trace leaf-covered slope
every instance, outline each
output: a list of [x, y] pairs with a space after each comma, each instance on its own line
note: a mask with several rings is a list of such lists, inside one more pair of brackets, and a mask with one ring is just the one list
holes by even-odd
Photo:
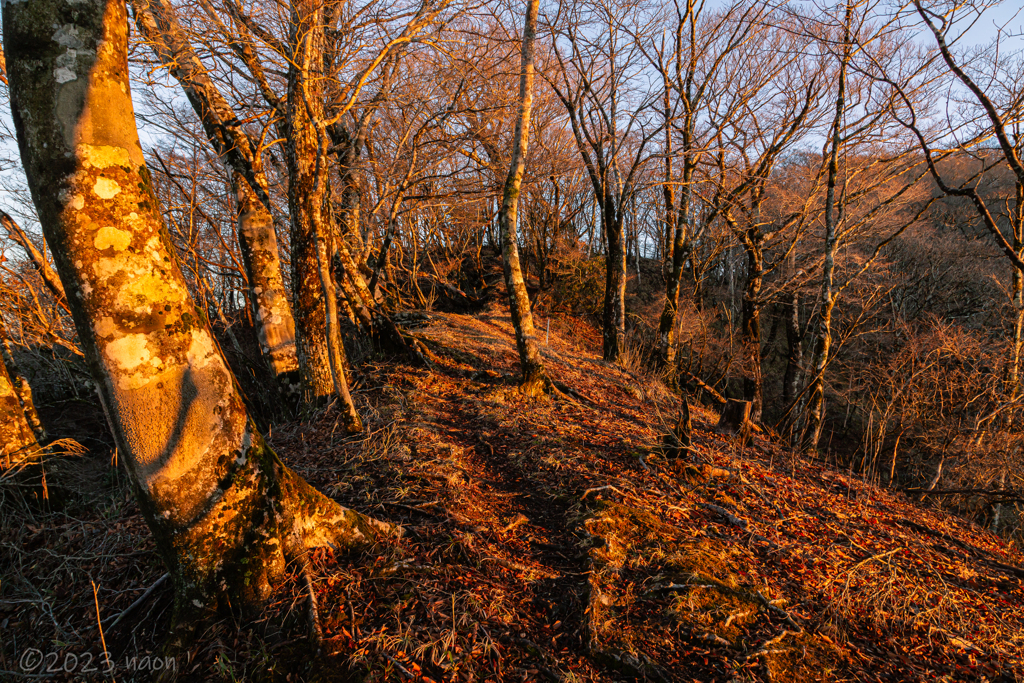
[[[1024, 556], [984, 530], [800, 457], [756, 435], [748, 448], [712, 430], [718, 415], [693, 403], [694, 445], [688, 458], [670, 462], [660, 452], [662, 437], [676, 418], [680, 401], [652, 377], [605, 363], [589, 352], [597, 336], [582, 323], [554, 319], [544, 352], [550, 375], [570, 393], [550, 401], [523, 398], [516, 389], [516, 354], [506, 313], [496, 307], [475, 316], [435, 313], [402, 315], [403, 324], [422, 339], [434, 361], [431, 370], [371, 359], [359, 365], [354, 393], [368, 432], [349, 438], [334, 410], [274, 429], [270, 439], [288, 465], [346, 506], [404, 526], [404, 538], [355, 555], [314, 554], [309, 564], [323, 638], [320, 656], [311, 656], [308, 588], [297, 567], [261, 620], [243, 625], [229, 617], [205, 630], [178, 668], [189, 681], [812, 681], [1023, 680]], [[100, 654], [97, 602], [119, 681], [149, 680], [148, 672], [125, 669], [129, 659], [157, 653], [170, 616], [168, 582], [143, 595], [164, 572], [127, 486], [102, 457], [53, 462], [47, 476], [54, 502], [48, 510], [17, 502], [22, 494], [5, 483], [0, 500], [0, 621], [5, 629], [0, 678], [15, 670], [26, 647], [65, 655]], [[63, 680], [89, 679], [71, 672]]]
[[[407, 525], [411, 533], [395, 555], [402, 569], [376, 585], [387, 605], [402, 591], [401, 608], [378, 624], [403, 637], [393, 642], [354, 639], [335, 648], [342, 659], [362, 647], [370, 661], [414, 664], [436, 680], [488, 679], [617, 680], [1018, 680], [1024, 646], [1021, 555], [985, 531], [799, 457], [757, 436], [749, 449], [712, 431], [718, 415], [694, 405], [694, 449], [685, 461], [666, 460], [658, 448], [678, 409], [678, 400], [653, 378], [608, 365], [585, 351], [580, 327], [556, 320], [545, 353], [551, 375], [573, 394], [550, 402], [523, 399], [515, 390], [516, 360], [509, 321], [498, 308], [474, 317], [430, 313], [415, 324], [436, 362], [432, 372], [383, 365], [368, 375], [362, 393], [377, 432], [359, 447], [349, 443], [351, 470], [323, 477], [323, 453], [312, 455], [306, 473], [350, 503]], [[292, 434], [281, 448], [294, 458]]]

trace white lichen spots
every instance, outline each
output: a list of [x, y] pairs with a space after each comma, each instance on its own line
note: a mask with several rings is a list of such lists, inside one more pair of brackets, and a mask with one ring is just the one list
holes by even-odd
[[76, 49], [80, 49], [85, 46], [79, 34], [78, 27], [72, 24], [66, 24], [61, 27], [53, 34], [52, 39], [62, 46]]
[[168, 318], [176, 318], [180, 305], [185, 303], [183, 294], [179, 287], [158, 271], [130, 270], [132, 277], [118, 292], [117, 300], [120, 305], [140, 312], [144, 310], [148, 312], [153, 310], [153, 306], [161, 307], [167, 303], [172, 304], [172, 310], [168, 313]]
[[117, 328], [112, 318], [108, 316], [102, 316], [99, 321], [95, 323], [94, 328], [95, 333], [100, 337], [107, 337], [111, 336], [116, 332]]
[[129, 334], [111, 342], [106, 346], [105, 353], [110, 360], [118, 365], [121, 370], [129, 371], [150, 360], [151, 354], [147, 347], [148, 339], [145, 334]]
[[111, 179], [100, 177], [97, 180], [93, 188], [94, 193], [102, 199], [110, 199], [117, 195], [121, 190], [121, 189], [117, 182]]
[[99, 228], [93, 244], [98, 250], [102, 250], [112, 248], [116, 251], [122, 251], [128, 247], [131, 242], [132, 235], [128, 232], [110, 226]]
[[188, 364], [197, 370], [206, 366], [213, 360], [217, 358], [216, 348], [212, 338], [205, 329], [197, 329], [192, 331], [192, 340], [187, 355]]
[[[76, 49], [73, 47], [68, 46], [64, 54], [58, 56], [54, 61], [55, 66], [53, 74], [57, 82], [61, 84], [76, 80], [77, 76], [75, 69], [78, 59], [78, 54], [80, 51], [86, 54], [92, 54], [92, 51]], [[79, 48], [82, 46], [81, 41], [74, 35], [64, 29], [59, 29], [54, 37], [55, 41], [59, 34], [64, 42], [61, 45], [67, 45], [70, 43], [76, 43]], [[70, 27], [72, 31], [78, 32], [74, 27]]]
[[204, 605], [204, 603], [198, 599], [193, 599], [193, 604], [198, 608], [202, 608]]
[[[65, 67], [58, 67], [52, 72], [57, 83], [61, 84], [76, 80], [77, 76], [75, 72]], [[69, 52], [74, 53], [74, 50], [69, 50]]]
[[77, 156], [84, 168], [95, 168], [102, 169], [114, 166], [130, 166], [130, 155], [126, 148], [111, 146], [97, 146], [85, 144], [79, 144], [76, 149]]

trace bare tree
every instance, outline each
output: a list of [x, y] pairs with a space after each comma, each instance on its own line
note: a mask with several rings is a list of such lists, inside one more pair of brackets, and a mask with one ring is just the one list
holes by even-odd
[[549, 19], [553, 38], [553, 57], [541, 72], [565, 107], [581, 159], [590, 180], [600, 212], [602, 232], [606, 250], [606, 276], [602, 318], [604, 359], [611, 361], [617, 360], [625, 338], [626, 249], [624, 227], [628, 206], [637, 189], [640, 173], [648, 159], [648, 145], [661, 127], [647, 116], [656, 102], [656, 94], [645, 88], [638, 74], [643, 69], [640, 42], [654, 24], [637, 5], [600, 0], [595, 2], [559, 6], [559, 15]]
[[[961, 0], [933, 2], [915, 0], [907, 5], [935, 40], [937, 56], [965, 91], [957, 117], [948, 119], [949, 125], [931, 131], [905, 89], [888, 77], [882, 77], [901, 93], [904, 101], [898, 110], [901, 120], [916, 137], [933, 180], [944, 195], [968, 199], [980, 220], [1013, 266], [1012, 300], [1015, 312], [1011, 362], [1008, 369], [1007, 384], [1009, 395], [1014, 396], [1019, 392], [1021, 353], [1024, 348], [1024, 136], [1020, 133], [1024, 122], [1024, 85], [1020, 78], [1023, 52], [1007, 49], [1005, 29], [1001, 29], [990, 49], [973, 54], [958, 54], [955, 49], [963, 21], [980, 19], [984, 4]], [[995, 201], [985, 198], [978, 187], [983, 175], [996, 168], [1008, 169], [1013, 179], [1012, 197]], [[942, 160], [956, 156], [975, 157], [982, 162], [983, 170], [960, 182], [944, 173], [940, 167]], [[942, 144], [950, 134], [955, 142], [952, 146]], [[1009, 223], [1010, 237], [1004, 234], [1003, 221]], [[928, 61], [922, 70], [923, 80], [928, 78]]]
[[520, 106], [516, 123], [509, 170], [503, 193], [499, 221], [501, 232], [505, 280], [522, 372], [521, 392], [534, 396], [550, 391], [551, 385], [546, 376], [537, 340], [529, 299], [520, 264], [517, 233], [517, 212], [529, 140], [534, 74], [534, 48], [539, 0], [529, 0], [523, 27], [520, 91]]
[[304, 553], [308, 547], [357, 543], [375, 535], [382, 527], [324, 497], [281, 463], [253, 425], [203, 315], [188, 292], [152, 192], [135, 125], [127, 68], [127, 14], [123, 0], [45, 0], [3, 4], [4, 43], [12, 89], [12, 110], [27, 178], [86, 356], [120, 452], [135, 483], [140, 506], [175, 582], [178, 619], [213, 608], [220, 593], [229, 593], [233, 606], [261, 604], [283, 572], [285, 558]]
[[[660, 72], [663, 81], [664, 155], [664, 176], [662, 184], [665, 206], [665, 242], [666, 301], [659, 323], [658, 349], [660, 361], [666, 365], [673, 365], [676, 351], [675, 335], [683, 273], [692, 251], [691, 243], [706, 222], [695, 224], [697, 215], [695, 190], [696, 174], [711, 142], [701, 125], [705, 109], [717, 94], [716, 89], [724, 85], [724, 72], [728, 67], [730, 54], [763, 33], [763, 21], [769, 9], [768, 4], [742, 2], [723, 9], [710, 9], [704, 0], [675, 0], [670, 41], [665, 40], [647, 56]], [[677, 176], [673, 164], [678, 157], [682, 167]]]
[[235, 111], [213, 81], [192, 47], [177, 18], [176, 11], [169, 0], [138, 0], [133, 3], [136, 23], [159, 59], [181, 85], [201, 122], [211, 144], [230, 169], [229, 174], [236, 203], [239, 242], [252, 300], [255, 305], [261, 347], [275, 376], [287, 384], [287, 375], [298, 369], [295, 342], [295, 324], [285, 290], [273, 219], [270, 212], [270, 200], [267, 180], [262, 170], [261, 149], [244, 129]]

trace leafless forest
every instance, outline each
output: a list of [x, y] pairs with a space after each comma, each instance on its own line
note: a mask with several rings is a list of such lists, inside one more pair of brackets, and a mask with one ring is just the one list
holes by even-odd
[[[471, 680], [816, 680], [815, 667], [863, 680], [916, 680], [929, 671], [961, 681], [959, 664], [856, 665], [801, 641], [811, 669], [771, 664], [785, 638], [817, 633], [834, 645], [865, 638], [841, 608], [813, 628], [762, 595], [710, 633], [734, 650], [732, 629], [756, 612], [782, 626], [721, 672], [697, 674], [678, 646], [669, 658], [631, 642], [610, 666], [610, 621], [595, 626], [595, 578], [563, 654], [536, 654], [534, 629], [477, 652], [464, 634], [424, 652], [364, 637], [324, 592], [325, 555], [355, 557], [345, 571], [367, 571], [406, 546], [439, 548], [408, 525], [429, 514], [461, 527], [497, 525], [514, 534], [518, 517], [474, 518], [473, 505], [397, 484], [431, 452], [425, 430], [444, 421], [479, 458], [498, 459], [535, 428], [474, 432], [453, 410], [471, 380], [501, 392], [519, 419], [557, 433], [533, 457], [557, 462], [570, 432], [640, 477], [725, 477], [717, 453], [752, 448], [795, 479], [829, 471], [902, 506], [964, 525], [1014, 554], [1024, 532], [1024, 13], [995, 0], [807, 0], [590, 0], [475, 3], [471, 0], [4, 0], [0, 193], [0, 507], [3, 549], [0, 617], [26, 630], [23, 645], [60, 641], [107, 654], [101, 605], [129, 621], [152, 621], [148, 642], [175, 656], [212, 639], [195, 626], [228, 613], [244, 621], [289, 601], [306, 622], [288, 627], [344, 659], [325, 680]], [[33, 579], [31, 537], [59, 551], [58, 517], [104, 523], [86, 480], [113, 491], [154, 569], [129, 575], [173, 605], [162, 617], [143, 602], [72, 591], [91, 614], [78, 628], [53, 611], [60, 577], [89, 589], [91, 560]], [[966, 619], [908, 603], [877, 605], [877, 613], [913, 612], [905, 631], [943, 632], [962, 656], [991, 662], [980, 680], [1020, 680], [1021, 637], [999, 648]], [[610, 506], [638, 504], [625, 483], [580, 465], [568, 505], [557, 495], [519, 522], [546, 528], [551, 549], [574, 527], [598, 536], [579, 511], [601, 498], [607, 525]], [[696, 507], [776, 549], [788, 546], [715, 497]], [[848, 605], [858, 570], [884, 553], [867, 551], [830, 580], [845, 591], [824, 601]], [[487, 355], [479, 324], [501, 319], [505, 361]], [[420, 406], [424, 385], [444, 379], [453, 386], [435, 414]], [[613, 373], [632, 414], [609, 412], [602, 384]], [[204, 677], [231, 680], [221, 655], [209, 650]], [[683, 510], [678, 482], [648, 509]], [[574, 595], [564, 566], [546, 591]], [[10, 645], [0, 670], [17, 671], [23, 646]], [[748, 498], [786, 520], [778, 504], [757, 491]], [[378, 468], [399, 452], [401, 477]], [[1016, 570], [1012, 600], [1020, 612], [1022, 570]], [[461, 633], [452, 596], [450, 634]], [[508, 455], [520, 477], [528, 462]], [[757, 484], [736, 464], [743, 487]]]

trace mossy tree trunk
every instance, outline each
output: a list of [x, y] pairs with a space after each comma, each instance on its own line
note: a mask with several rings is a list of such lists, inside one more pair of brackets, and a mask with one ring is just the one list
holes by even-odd
[[323, 224], [332, 218], [328, 206], [329, 184], [316, 181], [323, 174], [320, 137], [316, 121], [324, 119], [322, 58], [325, 41], [324, 7], [318, 0], [294, 0], [291, 5], [289, 40], [293, 54], [289, 63], [288, 79], [286, 156], [289, 176], [288, 199], [291, 223], [292, 283], [296, 314], [300, 367], [307, 401], [320, 401], [334, 393], [325, 303], [317, 252], [317, 233], [324, 230], [328, 236], [334, 234], [333, 226]]
[[4, 42], [11, 84], [12, 110], [24, 167], [43, 230], [68, 299], [80, 340], [121, 456], [134, 482], [137, 499], [175, 582], [179, 620], [214, 606], [223, 595], [234, 608], [259, 605], [283, 570], [286, 557], [317, 545], [342, 545], [367, 540], [381, 527], [321, 495], [281, 463], [255, 429], [205, 318], [188, 292], [152, 189], [136, 130], [127, 69], [127, 18], [124, 0], [35, 0], [3, 4]]
[[193, 49], [177, 18], [173, 5], [167, 0], [133, 0], [136, 24], [158, 58], [182, 87], [202, 125], [209, 141], [228, 168], [236, 204], [239, 244], [257, 320], [257, 329], [262, 351], [272, 372], [286, 391], [291, 389], [293, 376], [298, 369], [294, 320], [285, 290], [274, 224], [270, 211], [269, 187], [261, 166], [259, 151], [242, 126], [233, 109], [211, 78]]
[[525, 17], [521, 56], [520, 106], [515, 128], [509, 171], [504, 187], [502, 203], [499, 214], [499, 221], [503, 250], [503, 267], [522, 373], [521, 392], [536, 397], [549, 391], [551, 384], [546, 375], [538, 344], [527, 291], [519, 258], [517, 231], [517, 211], [527, 155], [533, 95], [534, 67], [534, 48], [539, 0], [529, 0]]

